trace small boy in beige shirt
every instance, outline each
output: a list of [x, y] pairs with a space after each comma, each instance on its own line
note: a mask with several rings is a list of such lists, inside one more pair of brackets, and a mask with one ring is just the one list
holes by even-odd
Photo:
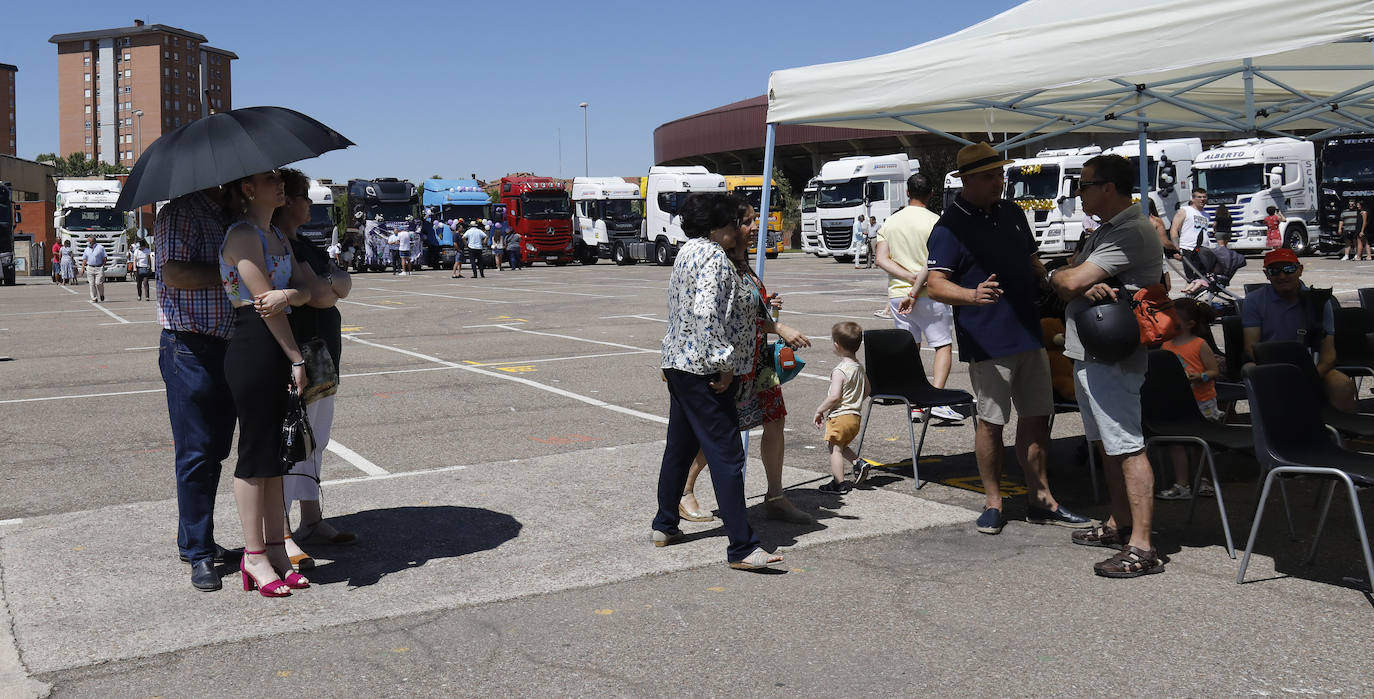
[[870, 395], [864, 370], [855, 357], [862, 343], [863, 329], [857, 323], [846, 321], [835, 324], [832, 328], [832, 352], [841, 358], [831, 375], [831, 384], [825, 400], [818, 406], [813, 421], [817, 429], [823, 429], [829, 450], [829, 464], [833, 480], [820, 486], [819, 491], [827, 493], [842, 494], [851, 490], [854, 484], [844, 478], [846, 466], [854, 463], [858, 457], [848, 446], [860, 431], [862, 402]]

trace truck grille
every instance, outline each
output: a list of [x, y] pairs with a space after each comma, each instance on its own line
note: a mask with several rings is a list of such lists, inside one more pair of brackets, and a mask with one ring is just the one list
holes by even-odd
[[852, 229], [853, 219], [823, 220], [821, 224], [823, 242], [826, 248], [832, 250], [848, 250], [852, 243], [853, 233]]

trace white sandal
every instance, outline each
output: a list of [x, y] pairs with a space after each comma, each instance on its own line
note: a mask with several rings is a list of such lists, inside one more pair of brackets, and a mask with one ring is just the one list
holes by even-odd
[[[778, 555], [770, 554], [761, 548], [757, 548], [750, 555], [739, 561], [729, 562], [728, 566], [735, 569], [748, 570], [757, 570], [771, 567], [773, 565], [782, 562], [782, 556]], [[776, 556], [777, 560], [769, 560]]]

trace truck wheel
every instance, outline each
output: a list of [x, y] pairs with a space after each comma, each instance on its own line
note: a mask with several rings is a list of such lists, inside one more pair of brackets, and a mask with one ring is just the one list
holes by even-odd
[[612, 253], [612, 258], [615, 264], [619, 266], [626, 266], [634, 264], [635, 260], [629, 256], [626, 246], [623, 242], [617, 242], [614, 246]]
[[9, 266], [3, 267], [3, 273], [0, 277], [0, 282], [5, 286], [14, 286], [16, 283], [15, 277], [16, 273], [15, 267]]
[[1311, 254], [1312, 251], [1309, 244], [1307, 233], [1305, 226], [1296, 223], [1288, 227], [1284, 247], [1291, 249], [1296, 255], [1301, 256]]
[[660, 266], [668, 266], [671, 262], [671, 257], [668, 245], [665, 240], [658, 240], [655, 245], [654, 256], [656, 264]]
[[591, 265], [596, 264], [599, 260], [599, 256], [597, 248], [593, 246], [583, 245], [578, 257], [581, 263], [585, 265]]
[[765, 255], [766, 259], [775, 259], [779, 256], [779, 252], [766, 252]]
[[851, 263], [854, 259], [854, 255], [837, 255], [833, 258], [836, 263]]
[[570, 260], [556, 260], [551, 263], [554, 266], [560, 267], [565, 266], [569, 264]]

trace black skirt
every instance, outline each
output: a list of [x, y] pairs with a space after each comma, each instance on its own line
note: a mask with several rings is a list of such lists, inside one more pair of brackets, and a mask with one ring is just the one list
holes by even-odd
[[238, 415], [239, 437], [234, 477], [247, 479], [282, 476], [287, 470], [280, 453], [281, 429], [287, 410], [287, 392], [290, 379], [290, 362], [271, 333], [265, 322], [251, 305], [235, 308], [235, 326], [225, 354], [225, 374]]

